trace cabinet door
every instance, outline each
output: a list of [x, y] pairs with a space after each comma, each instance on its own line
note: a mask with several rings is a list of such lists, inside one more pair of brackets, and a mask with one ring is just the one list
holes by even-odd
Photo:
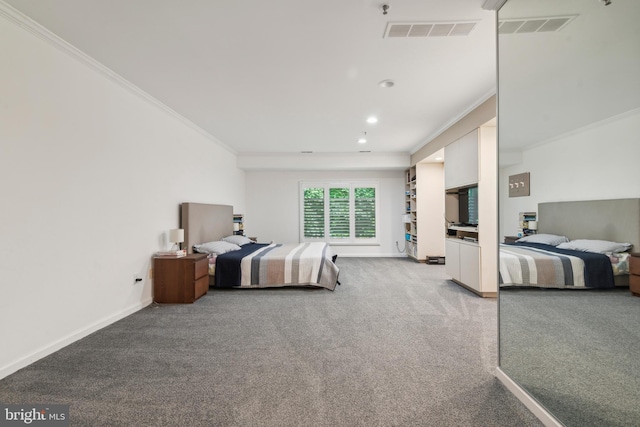
[[460, 274], [461, 278], [460, 281], [471, 288], [480, 291], [480, 247], [476, 245], [461, 243], [460, 246]]
[[445, 269], [446, 273], [454, 279], [460, 280], [460, 253], [459, 249], [460, 245], [458, 241], [453, 239], [446, 239], [445, 244]]
[[478, 182], [479, 178], [479, 166], [478, 129], [473, 131], [445, 147], [445, 188], [447, 189], [470, 185]]

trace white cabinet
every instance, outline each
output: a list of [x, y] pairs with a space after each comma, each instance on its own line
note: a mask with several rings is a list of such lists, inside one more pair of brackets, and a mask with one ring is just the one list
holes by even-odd
[[459, 244], [457, 240], [453, 239], [446, 239], [445, 242], [445, 272], [455, 280], [460, 281], [460, 257]]
[[[445, 147], [445, 162], [444, 183], [448, 194], [458, 194], [456, 189], [477, 184], [478, 206], [478, 227], [475, 235], [477, 243], [454, 238], [446, 240], [446, 270], [455, 282], [484, 297], [493, 297], [497, 295], [498, 282], [497, 271], [498, 236], [497, 225], [497, 158], [495, 126], [487, 125], [473, 131]], [[447, 206], [447, 220], [456, 220], [458, 208], [457, 199], [453, 196]]]
[[480, 246], [476, 243], [454, 238], [450, 238], [445, 241], [446, 255], [446, 266], [445, 271], [451, 276], [453, 280], [478, 294], [482, 296], [495, 296], [495, 292], [483, 290], [480, 279], [481, 275], [480, 250]]
[[480, 248], [477, 244], [469, 243], [462, 241], [460, 244], [460, 282], [461, 282], [470, 288], [478, 292], [482, 292], [480, 281], [481, 268], [480, 265]]
[[466, 186], [478, 183], [479, 177], [479, 130], [476, 129], [445, 147], [445, 188], [448, 189]]

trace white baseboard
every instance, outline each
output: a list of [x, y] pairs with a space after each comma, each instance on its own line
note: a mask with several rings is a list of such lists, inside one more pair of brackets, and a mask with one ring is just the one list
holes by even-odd
[[32, 353], [18, 360], [0, 368], [0, 379], [4, 378], [29, 365], [65, 347], [70, 344], [83, 338], [98, 330], [99, 330], [138, 311], [152, 303], [152, 298], [139, 302], [112, 315], [102, 319], [39, 349]]
[[405, 254], [383, 253], [364, 253], [356, 254], [358, 253], [344, 254], [339, 254], [338, 252], [338, 258], [342, 258], [357, 257], [357, 258], [372, 257], [378, 258], [382, 257], [386, 257], [403, 258], [407, 256]]
[[495, 375], [505, 386], [509, 390], [547, 427], [561, 427], [565, 426], [561, 423], [514, 381], [498, 367], [495, 372]]

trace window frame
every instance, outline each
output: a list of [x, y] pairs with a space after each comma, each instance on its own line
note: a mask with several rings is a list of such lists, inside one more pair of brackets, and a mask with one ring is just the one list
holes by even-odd
[[[378, 181], [353, 181], [349, 180], [341, 181], [328, 181], [300, 181], [299, 186], [299, 240], [304, 243], [309, 242], [324, 242], [333, 245], [348, 245], [353, 246], [380, 245], [380, 186]], [[355, 188], [375, 188], [375, 237], [371, 238], [355, 238], [355, 231], [356, 224], [355, 220]], [[313, 238], [305, 237], [304, 232], [305, 225], [304, 216], [304, 193], [306, 188], [324, 188], [324, 237], [318, 238]], [[330, 188], [349, 188], [349, 238], [330, 238]]]

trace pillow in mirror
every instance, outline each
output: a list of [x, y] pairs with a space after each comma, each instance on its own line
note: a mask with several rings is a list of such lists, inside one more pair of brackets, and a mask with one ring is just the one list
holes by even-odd
[[569, 240], [566, 236], [562, 236], [550, 234], [535, 234], [533, 235], [525, 236], [515, 241], [517, 242], [521, 242], [538, 243], [556, 246], [569, 241]]
[[562, 249], [567, 249], [586, 252], [603, 253], [601, 254], [610, 253], [618, 253], [625, 252], [631, 249], [632, 245], [629, 243], [620, 243], [601, 240], [579, 239], [557, 245], [557, 248]]

